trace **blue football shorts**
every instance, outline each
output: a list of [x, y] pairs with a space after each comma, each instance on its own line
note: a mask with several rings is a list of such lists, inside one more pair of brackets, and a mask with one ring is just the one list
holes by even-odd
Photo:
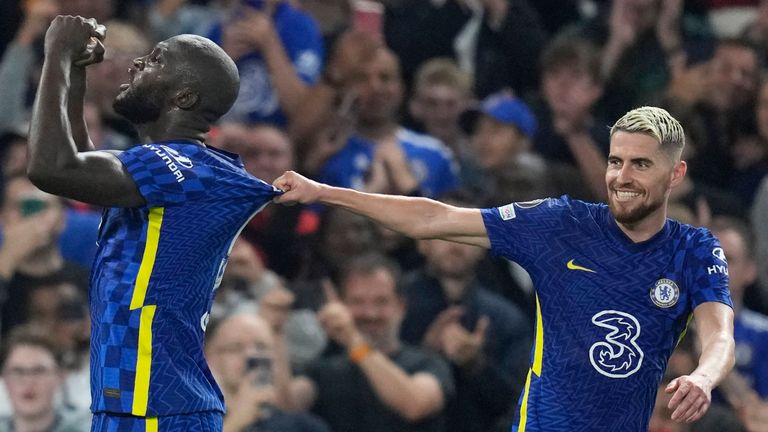
[[222, 413], [215, 411], [203, 412], [177, 415], [154, 417], [137, 417], [126, 414], [104, 413], [97, 413], [93, 415], [91, 432], [173, 432], [177, 431], [198, 432], [221, 432], [223, 427], [223, 418]]

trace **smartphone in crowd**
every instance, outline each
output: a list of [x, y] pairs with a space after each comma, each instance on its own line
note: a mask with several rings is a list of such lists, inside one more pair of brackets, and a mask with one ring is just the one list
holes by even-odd
[[24, 197], [20, 200], [19, 207], [20, 212], [23, 217], [29, 217], [34, 215], [43, 211], [47, 208], [47, 202], [38, 197], [30, 196], [28, 197]]
[[270, 356], [260, 355], [256, 355], [247, 358], [246, 363], [246, 370], [248, 374], [253, 376], [252, 384], [259, 386], [272, 385], [272, 359]]
[[352, 14], [353, 28], [359, 31], [375, 35], [381, 37], [383, 34], [383, 25], [384, 7], [380, 2], [369, 0], [352, 0]]

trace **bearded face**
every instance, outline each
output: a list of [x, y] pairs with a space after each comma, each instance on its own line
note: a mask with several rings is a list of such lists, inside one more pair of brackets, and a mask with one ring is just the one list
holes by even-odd
[[617, 132], [612, 138], [611, 147], [606, 174], [609, 209], [617, 222], [624, 225], [632, 225], [651, 218], [663, 218], [665, 214], [663, 210], [671, 188], [675, 164], [669, 158], [660, 148], [654, 138], [644, 134]]
[[157, 121], [160, 117], [163, 111], [165, 103], [167, 99], [166, 90], [163, 86], [151, 83], [144, 84], [136, 83], [131, 83], [118, 94], [113, 103], [113, 108], [115, 112], [121, 115], [134, 124], [143, 124]]
[[616, 221], [625, 225], [632, 225], [645, 219], [650, 215], [657, 211], [664, 203], [665, 196], [662, 194], [649, 195], [647, 200], [641, 202], [630, 204], [622, 201], [612, 194], [608, 202], [610, 210]]

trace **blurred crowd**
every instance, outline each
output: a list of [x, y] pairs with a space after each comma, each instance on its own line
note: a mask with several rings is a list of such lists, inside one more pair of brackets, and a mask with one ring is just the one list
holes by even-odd
[[[137, 143], [136, 132], [112, 110], [112, 102], [134, 58], [146, 55], [157, 42], [177, 34], [194, 33], [214, 39], [236, 61], [241, 77], [240, 94], [233, 108], [209, 135], [208, 144], [239, 154], [249, 172], [269, 183], [289, 169], [326, 183], [370, 192], [425, 196], [459, 205], [488, 207], [564, 194], [591, 201], [604, 201], [609, 128], [626, 110], [643, 105], [663, 106], [682, 122], [687, 134], [683, 159], [689, 162], [689, 176], [671, 195], [670, 218], [709, 228], [718, 236], [728, 260], [735, 311], [736, 368], [714, 395], [711, 411], [693, 426], [671, 423], [662, 390], [650, 426], [652, 431], [768, 431], [768, 43], [768, 0], [3, 0], [0, 9], [0, 337], [3, 346], [0, 397], [0, 431], [89, 431], [89, 344], [88, 279], [99, 228], [100, 210], [48, 195], [35, 188], [25, 176], [27, 126], [42, 61], [42, 41], [50, 19], [58, 13], [93, 17], [107, 26], [105, 61], [88, 69], [85, 118], [96, 148], [122, 150]], [[346, 211], [321, 207], [269, 205], [248, 224], [233, 249], [215, 301], [207, 332], [206, 357], [227, 401], [225, 431], [420, 431], [481, 432], [509, 430], [528, 366], [536, 307], [531, 280], [517, 264], [489, 256], [479, 248], [434, 240], [413, 242]], [[688, 335], [667, 365], [670, 379], [693, 370], [698, 349]], [[351, 350], [365, 339], [373, 352]]]

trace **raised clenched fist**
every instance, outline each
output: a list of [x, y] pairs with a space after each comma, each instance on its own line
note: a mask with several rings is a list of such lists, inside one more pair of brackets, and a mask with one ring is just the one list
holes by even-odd
[[82, 66], [99, 62], [103, 59], [104, 49], [102, 42], [106, 34], [106, 27], [97, 23], [93, 18], [87, 19], [80, 16], [66, 16], [58, 15], [51, 23], [46, 33], [45, 40], [45, 51], [46, 57], [58, 56], [60, 58], [67, 58], [77, 65]]

